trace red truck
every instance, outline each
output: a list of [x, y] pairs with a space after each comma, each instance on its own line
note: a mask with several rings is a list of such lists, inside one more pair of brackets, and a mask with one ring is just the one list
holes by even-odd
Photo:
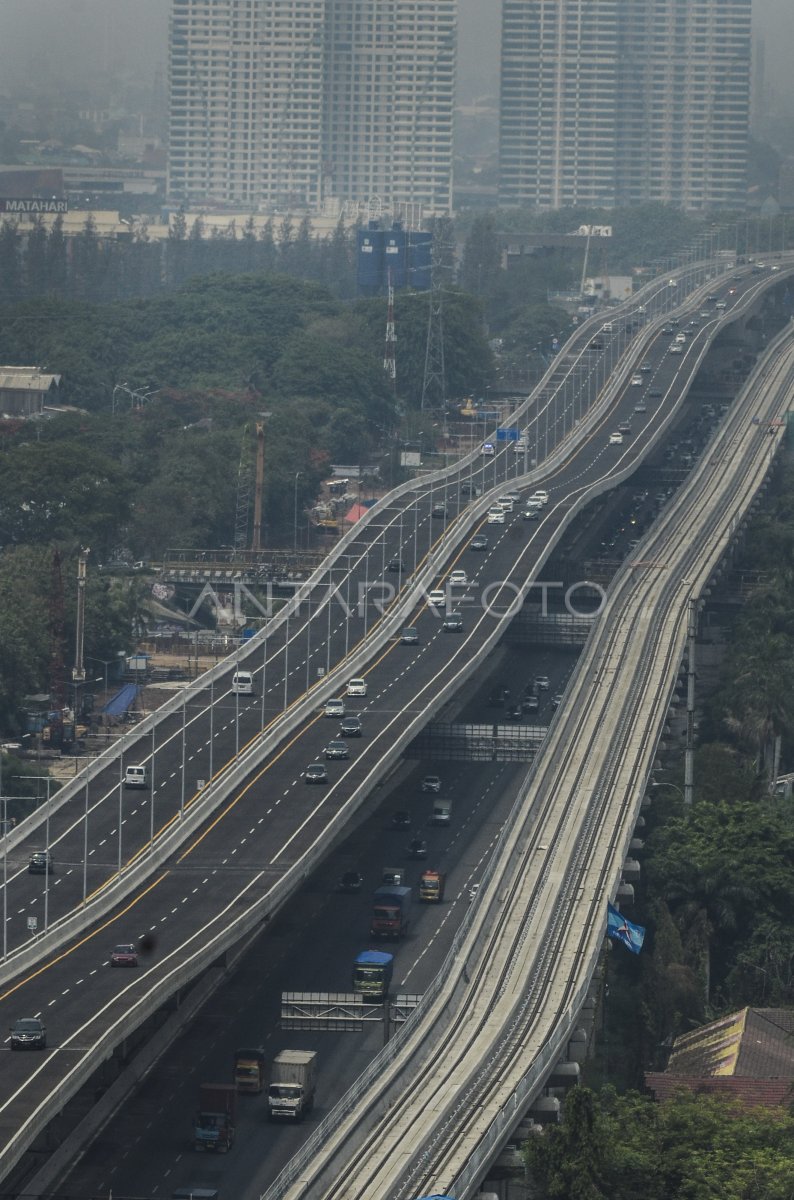
[[411, 889], [406, 886], [386, 885], [375, 890], [370, 932], [372, 937], [381, 937], [396, 940], [403, 936], [408, 930], [410, 917]]
[[235, 1084], [201, 1084], [199, 1092], [199, 1107], [194, 1119], [193, 1130], [195, 1150], [226, 1153], [233, 1145], [236, 1131], [237, 1091]]

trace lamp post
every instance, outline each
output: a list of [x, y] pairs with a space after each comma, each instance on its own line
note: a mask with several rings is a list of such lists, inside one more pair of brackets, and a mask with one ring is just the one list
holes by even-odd
[[301, 471], [296, 471], [294, 478], [294, 528], [293, 549], [297, 553], [298, 537], [298, 480], [304, 473]]
[[684, 803], [684, 804], [691, 805], [691, 796], [687, 797], [685, 791], [678, 785], [668, 781], [651, 781], [649, 785], [653, 790], [662, 787], [666, 787], [671, 788], [678, 793]]
[[[49, 836], [50, 806], [50, 787], [51, 779], [49, 775], [44, 776], [36, 775], [15, 776], [14, 778], [27, 779], [46, 782], [45, 849], [46, 860], [45, 869], [44, 916], [44, 933], [48, 930], [49, 888], [49, 877], [50, 873], [49, 864], [50, 841]], [[5, 876], [6, 868], [4, 847], [4, 902], [5, 900]], [[36, 807], [38, 808], [38, 789], [37, 787]], [[5, 908], [4, 910], [4, 933], [5, 929]], [[4, 957], [6, 947], [4, 942]], [[6, 811], [2, 814], [6, 817]]]

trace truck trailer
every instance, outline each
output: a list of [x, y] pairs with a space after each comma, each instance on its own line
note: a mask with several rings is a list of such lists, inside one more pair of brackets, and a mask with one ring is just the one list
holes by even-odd
[[375, 891], [371, 923], [370, 936], [398, 940], [408, 931], [410, 919], [411, 889], [406, 886], [382, 886]]
[[353, 967], [352, 982], [354, 991], [361, 994], [365, 999], [380, 1003], [386, 999], [392, 978], [394, 957], [386, 952], [368, 950], [361, 953], [356, 957]]
[[201, 1084], [199, 1091], [199, 1107], [194, 1119], [193, 1133], [195, 1150], [226, 1153], [233, 1145], [236, 1131], [237, 1092], [235, 1084]]
[[277, 1055], [272, 1065], [271, 1080], [268, 1091], [269, 1120], [301, 1120], [313, 1107], [316, 1082], [316, 1051], [284, 1050]]

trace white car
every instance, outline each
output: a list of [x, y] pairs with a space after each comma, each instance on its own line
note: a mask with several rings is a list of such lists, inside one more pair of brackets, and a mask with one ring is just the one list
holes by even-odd
[[339, 698], [332, 698], [325, 702], [324, 711], [324, 717], [341, 718], [345, 716], [345, 706], [343, 701]]
[[631, 378], [630, 384], [634, 387], [639, 387], [643, 386], [643, 380], [641, 374], [634, 374]]
[[502, 499], [507, 500], [511, 500], [514, 505], [520, 502], [521, 498], [521, 494], [516, 491], [512, 492], [506, 493]]
[[427, 600], [428, 605], [432, 607], [445, 607], [447, 600], [446, 589], [433, 589], [428, 593]]
[[682, 345], [686, 344], [686, 335], [683, 331], [675, 335], [675, 344], [679, 344]]
[[481, 448], [481, 452], [482, 456], [491, 457], [495, 456], [495, 448], [493, 444], [489, 442], [484, 442]]
[[505, 510], [500, 506], [495, 506], [488, 510], [487, 519], [487, 524], [505, 524]]
[[610, 433], [608, 445], [622, 445], [623, 441], [623, 436], [620, 432], [616, 432]]
[[613, 322], [607, 322], [602, 325], [601, 330], [602, 333], [609, 333], [613, 332]]
[[669, 348], [669, 354], [679, 355], [683, 354], [683, 350], [684, 348], [682, 344], [678, 342], [672, 344]]
[[348, 681], [346, 692], [348, 696], [363, 697], [367, 696], [367, 682], [362, 678], [354, 678]]
[[545, 506], [549, 501], [549, 492], [539, 489], [534, 492], [530, 498], [532, 500], [538, 500]]
[[523, 438], [520, 438], [513, 443], [513, 448], [516, 453], [524, 453], [528, 448], [528, 444], [527, 440]]
[[514, 508], [514, 502], [512, 498], [507, 496], [505, 497], [501, 497], [497, 502], [497, 506], [501, 508], [505, 512], [513, 512]]
[[462, 569], [455, 569], [450, 572], [448, 580], [449, 585], [454, 586], [467, 586], [468, 580], [466, 571]]
[[543, 502], [538, 496], [531, 496], [526, 503], [526, 511], [540, 511], [544, 506]]

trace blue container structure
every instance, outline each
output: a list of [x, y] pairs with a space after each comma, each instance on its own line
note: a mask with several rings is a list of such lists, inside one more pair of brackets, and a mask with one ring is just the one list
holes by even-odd
[[371, 222], [367, 228], [359, 231], [357, 237], [357, 286], [359, 294], [372, 296], [386, 293], [390, 282], [395, 289], [410, 288], [415, 291], [428, 291], [432, 281], [432, 234], [424, 231], [406, 231], [397, 221], [388, 232], [380, 229], [377, 222]]
[[359, 230], [357, 234], [357, 287], [360, 294], [373, 296], [382, 292], [384, 273], [383, 264], [383, 253], [384, 233], [378, 226], [377, 222], [370, 222], [367, 228]]

